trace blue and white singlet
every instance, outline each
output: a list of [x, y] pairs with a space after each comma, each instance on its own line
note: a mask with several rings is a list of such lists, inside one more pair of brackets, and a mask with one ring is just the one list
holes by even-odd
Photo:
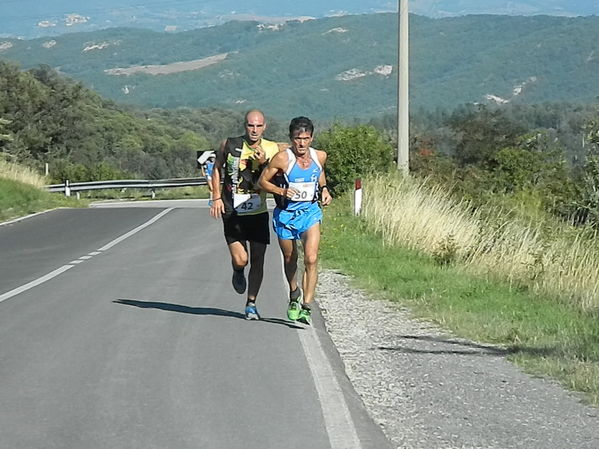
[[303, 169], [297, 163], [295, 155], [291, 149], [286, 150], [289, 162], [287, 170], [284, 175], [287, 186], [297, 191], [296, 195], [286, 201], [284, 205], [278, 205], [273, 212], [273, 221], [274, 229], [280, 239], [296, 240], [301, 238], [301, 234], [317, 223], [322, 222], [322, 212], [317, 201], [319, 179], [322, 169], [316, 152], [313, 148], [309, 148], [311, 163], [307, 168]]

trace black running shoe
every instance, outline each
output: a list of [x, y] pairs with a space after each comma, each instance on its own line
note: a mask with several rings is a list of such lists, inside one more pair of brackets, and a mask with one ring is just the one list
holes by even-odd
[[237, 293], [242, 294], [245, 292], [247, 284], [244, 273], [243, 269], [239, 270], [234, 270], [232, 278], [232, 284], [234, 289]]

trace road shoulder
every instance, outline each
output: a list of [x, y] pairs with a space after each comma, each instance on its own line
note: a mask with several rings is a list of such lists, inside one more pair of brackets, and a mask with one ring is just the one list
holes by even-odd
[[348, 277], [330, 270], [320, 272], [317, 298], [329, 333], [343, 361], [348, 376], [375, 422], [379, 424], [389, 439], [399, 448], [469, 448], [502, 449], [513, 448], [532, 449], [561, 448], [596, 449], [599, 445], [599, 410], [581, 403], [574, 393], [567, 392], [555, 382], [530, 376], [524, 373], [507, 360], [506, 353], [502, 348], [460, 339], [432, 324], [414, 319], [408, 311], [388, 302], [370, 299], [365, 293], [353, 288]]

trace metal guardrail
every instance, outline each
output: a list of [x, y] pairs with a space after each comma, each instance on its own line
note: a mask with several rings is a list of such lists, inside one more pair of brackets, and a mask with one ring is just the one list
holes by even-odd
[[154, 197], [154, 189], [165, 188], [206, 185], [207, 183], [205, 176], [196, 178], [180, 178], [153, 180], [116, 180], [70, 183], [68, 180], [60, 184], [46, 185], [44, 189], [49, 192], [61, 192], [68, 196], [73, 192], [77, 193], [83, 191], [110, 189], [126, 189], [133, 188], [150, 190]]

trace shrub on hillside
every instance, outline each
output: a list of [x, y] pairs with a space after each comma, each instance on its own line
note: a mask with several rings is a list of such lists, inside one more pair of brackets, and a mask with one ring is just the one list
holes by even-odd
[[328, 156], [326, 171], [328, 184], [333, 191], [340, 192], [347, 190], [354, 184], [356, 178], [360, 178], [368, 174], [388, 171], [393, 165], [394, 149], [391, 145], [375, 127], [366, 125], [352, 126], [344, 126], [340, 124], [335, 124], [329, 130], [317, 135], [316, 147], [327, 152]]
[[51, 175], [53, 180], [59, 183], [69, 180], [71, 182], [81, 182], [98, 181], [120, 179], [127, 179], [131, 177], [129, 173], [115, 168], [106, 162], [102, 162], [88, 166], [78, 163], [74, 163], [64, 160], [57, 160], [51, 167]]

